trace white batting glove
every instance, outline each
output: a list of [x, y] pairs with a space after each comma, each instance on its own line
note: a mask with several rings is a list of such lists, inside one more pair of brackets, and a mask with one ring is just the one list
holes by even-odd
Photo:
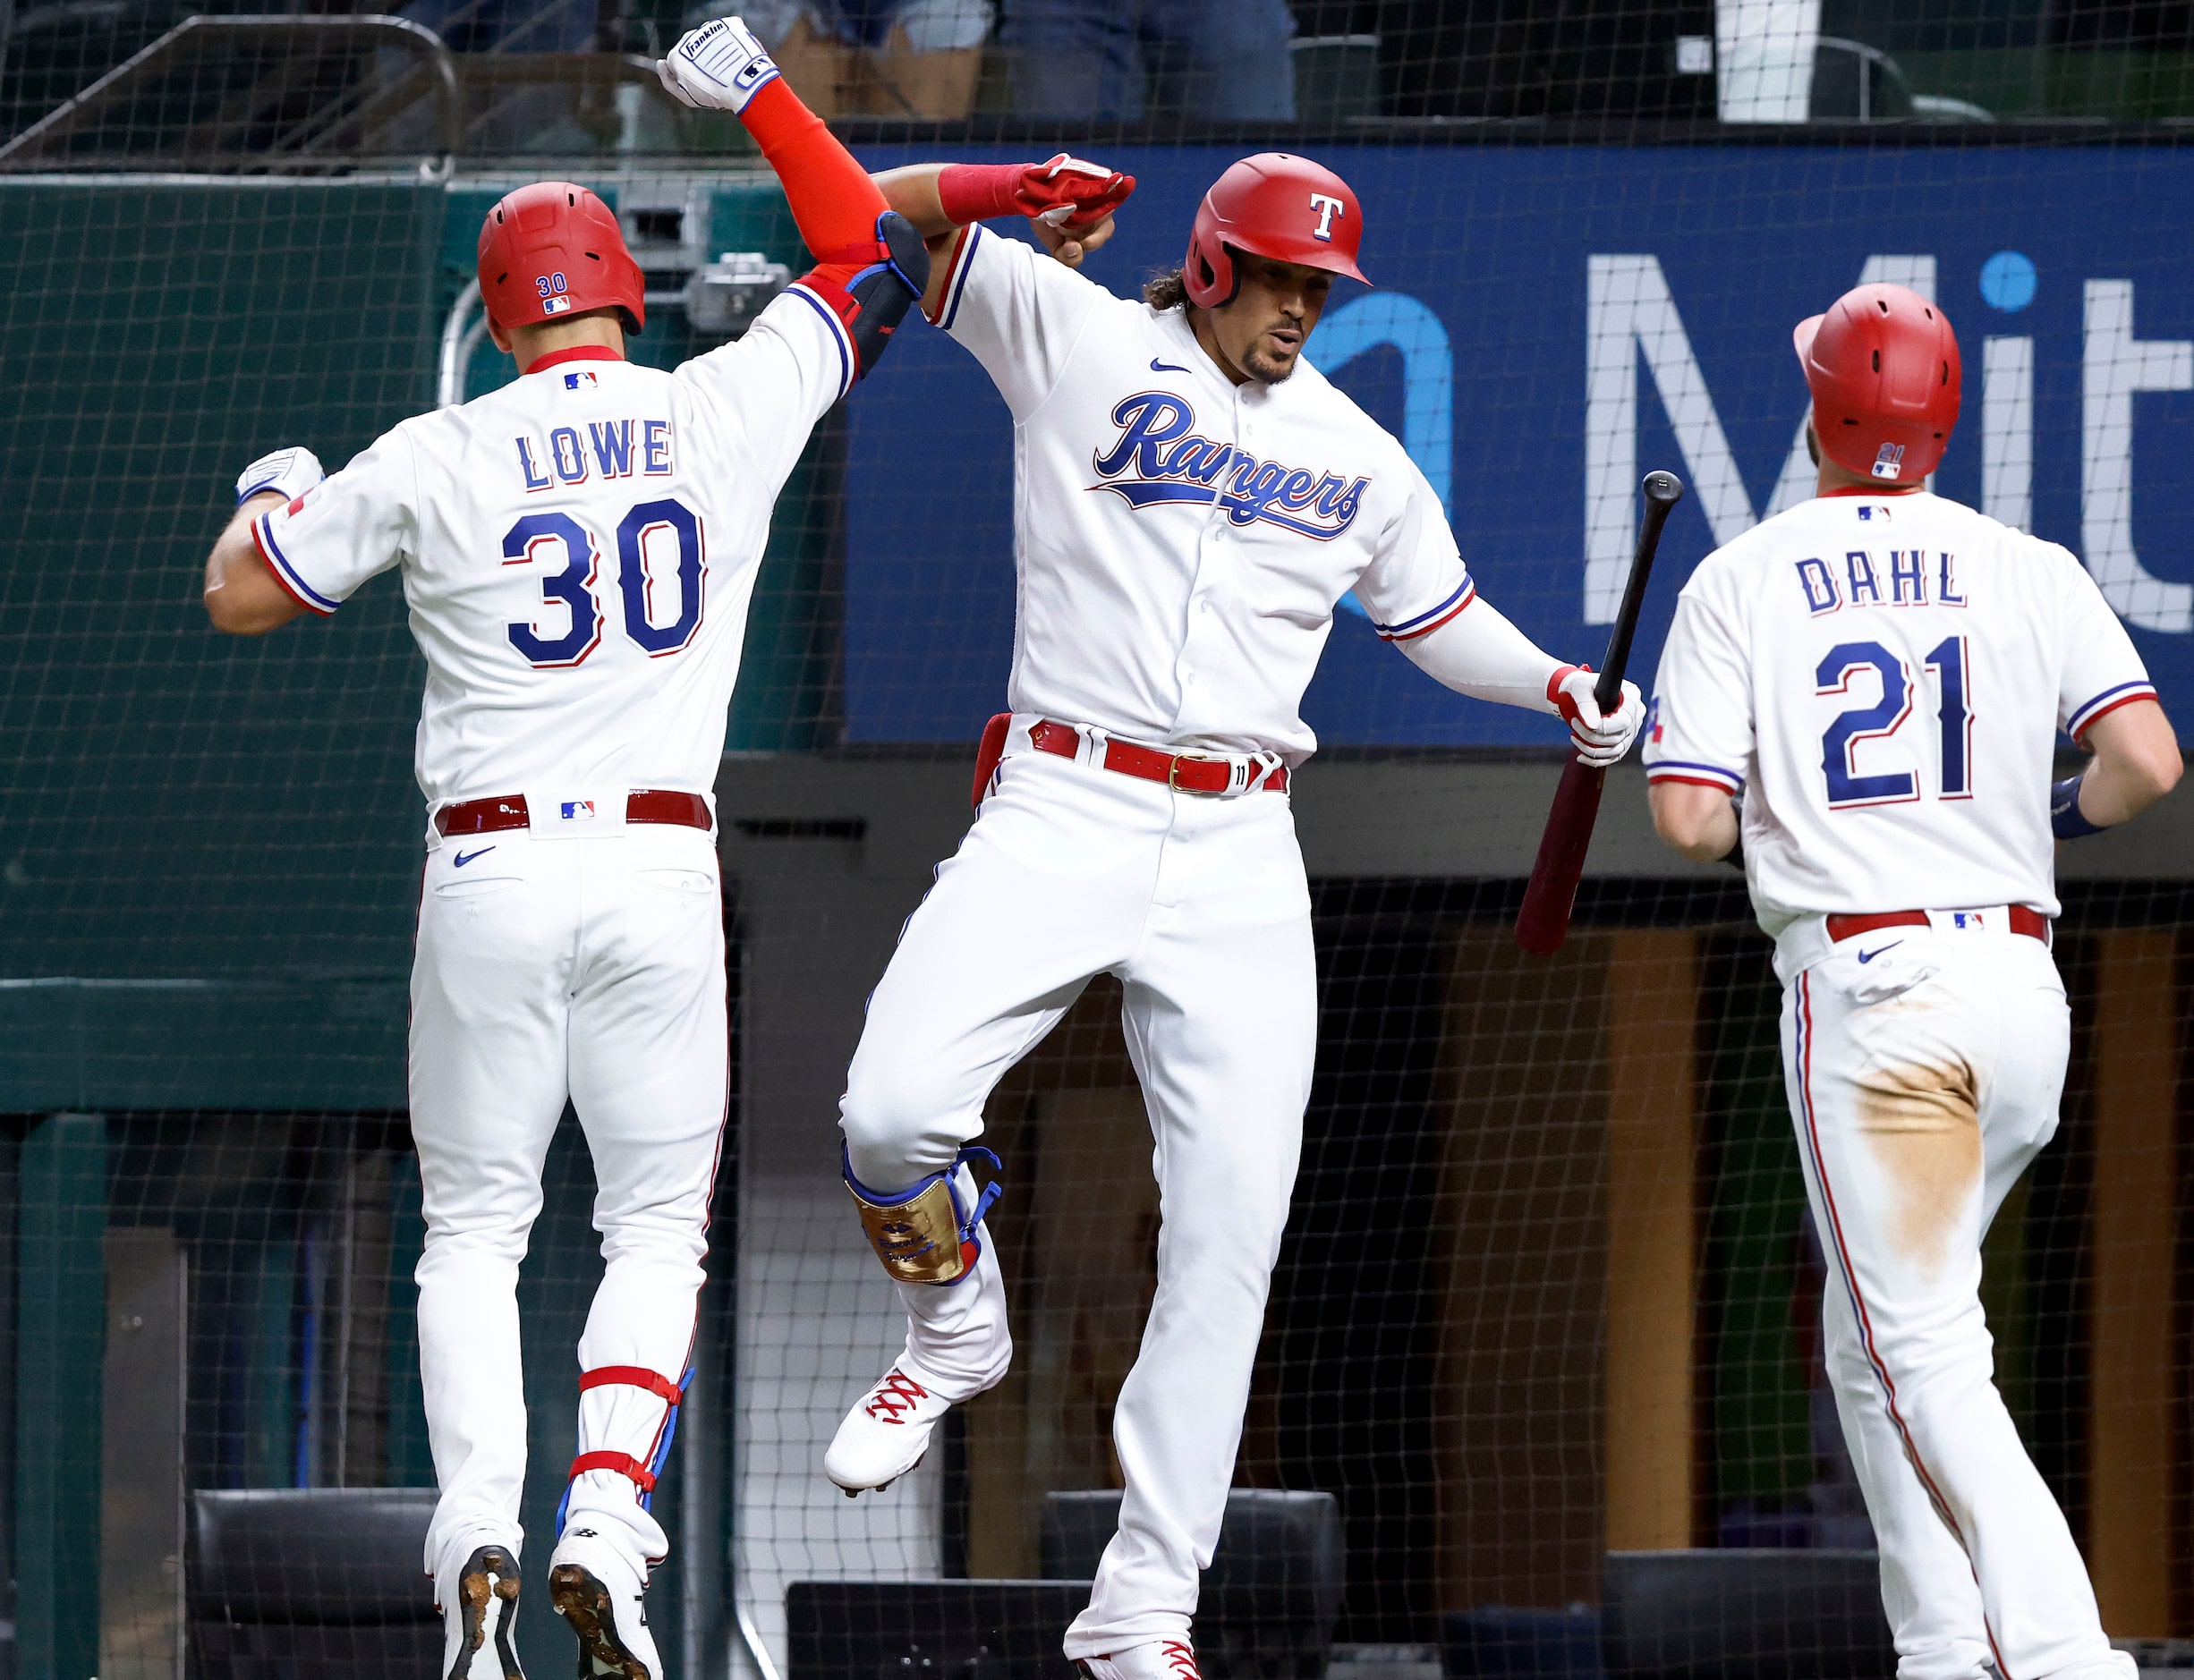
[[261, 456], [249, 465], [235, 481], [238, 505], [261, 491], [272, 491], [292, 500], [322, 481], [326, 476], [320, 461], [308, 447], [290, 445]]
[[1594, 691], [1597, 681], [1588, 666], [1565, 666], [1549, 683], [1549, 698], [1570, 726], [1573, 744], [1581, 762], [1604, 768], [1620, 761], [1627, 753], [1644, 722], [1645, 706], [1637, 685], [1625, 681], [1619, 704], [1611, 714], [1602, 715]]
[[779, 76], [778, 66], [739, 16], [718, 18], [683, 36], [665, 59], [659, 62], [658, 72], [663, 86], [675, 98], [690, 107], [742, 112], [757, 91]]

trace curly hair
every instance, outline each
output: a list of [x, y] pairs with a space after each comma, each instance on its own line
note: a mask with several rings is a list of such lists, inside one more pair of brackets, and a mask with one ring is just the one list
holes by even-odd
[[1178, 267], [1169, 271], [1153, 276], [1144, 284], [1142, 297], [1146, 305], [1154, 310], [1162, 311], [1183, 307], [1187, 301], [1183, 270]]

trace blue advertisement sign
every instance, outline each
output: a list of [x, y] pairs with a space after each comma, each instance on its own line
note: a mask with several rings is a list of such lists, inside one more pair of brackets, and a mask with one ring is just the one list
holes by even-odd
[[[1597, 663], [1629, 560], [1642, 473], [1671, 467], [1689, 488], [1667, 530], [1631, 672], [1648, 683], [1680, 586], [1703, 555], [1811, 489], [1800, 429], [1807, 398], [1791, 349], [1791, 327], [1862, 280], [1896, 280], [1935, 299], [1959, 332], [1965, 372], [1963, 417], [1935, 488], [2079, 553], [2129, 626], [2182, 732], [2194, 721], [2194, 288], [2179, 247], [2194, 218], [2194, 157], [2173, 149], [1489, 148], [1343, 146], [1320, 151], [1362, 198], [1369, 292], [1343, 282], [1307, 350], [1313, 361], [1400, 439], [1441, 493], [1480, 590], [1552, 653]], [[914, 321], [850, 404], [846, 644], [846, 726], [858, 742], [970, 742], [1002, 700], [1012, 646], [1012, 424], [977, 363], [941, 334]], [[1326, 746], [1553, 745], [1561, 735], [1551, 720], [1441, 691], [1347, 610], [1341, 611], [1304, 712]], [[1197, 199], [1234, 153], [1193, 147], [1102, 153], [1140, 180], [1113, 241], [1084, 271], [1123, 296], [1179, 259]], [[919, 160], [907, 148], [864, 151], [872, 169]]]

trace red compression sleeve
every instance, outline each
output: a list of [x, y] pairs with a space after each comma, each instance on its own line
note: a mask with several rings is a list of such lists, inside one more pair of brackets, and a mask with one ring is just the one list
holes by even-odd
[[890, 208], [869, 175], [780, 77], [757, 91], [740, 115], [781, 182], [804, 241], [817, 258], [826, 259], [854, 246], [875, 244], [877, 220]]
[[1030, 165], [1025, 164], [985, 165], [953, 164], [941, 170], [936, 182], [940, 203], [945, 216], [957, 225], [964, 225], [991, 218], [1000, 218], [1025, 213], [1017, 195]]

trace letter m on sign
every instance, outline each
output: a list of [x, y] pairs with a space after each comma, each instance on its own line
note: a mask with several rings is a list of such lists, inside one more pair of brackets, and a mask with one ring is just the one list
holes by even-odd
[[1586, 564], [1582, 616], [1587, 624], [1613, 622], [1636, 543], [1637, 495], [1641, 474], [1637, 448], [1638, 369], [1641, 359], [1652, 378], [1680, 451], [1688, 479], [1718, 546], [1732, 540], [1756, 522], [1753, 508], [1657, 258], [1650, 255], [1593, 255], [1589, 257], [1586, 333], [1587, 375], [1584, 513]]

